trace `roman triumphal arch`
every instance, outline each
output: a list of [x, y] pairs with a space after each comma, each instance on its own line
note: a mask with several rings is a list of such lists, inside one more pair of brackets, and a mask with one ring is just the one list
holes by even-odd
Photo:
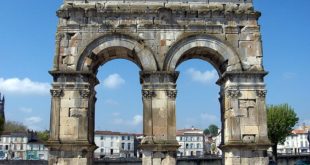
[[176, 67], [184, 61], [196, 58], [203, 60], [212, 64], [220, 76], [217, 83], [220, 87], [220, 95], [222, 130], [222, 142], [221, 147], [224, 154], [224, 163], [228, 165], [247, 164], [263, 165], [268, 163], [266, 151], [270, 144], [267, 135], [265, 99], [266, 93], [264, 81], [265, 72], [262, 63], [262, 53], [260, 28], [258, 24], [260, 13], [254, 10], [252, 0], [152, 0], [148, 1], [132, 0], [64, 0], [64, 3], [57, 12], [59, 19], [56, 37], [56, 46], [54, 64], [50, 73], [53, 77], [52, 88], [50, 138], [47, 144], [50, 150], [49, 165], [59, 164], [63, 165], [92, 164], [93, 151], [97, 148], [94, 142], [94, 115], [96, 99], [95, 86], [99, 83], [96, 76], [99, 67], [109, 61], [118, 58], [130, 60], [140, 68], [140, 80], [142, 87], [143, 113], [143, 139], [140, 146], [143, 151], [143, 165], [176, 165], [176, 151], [179, 146], [176, 137], [175, 101], [177, 96], [176, 82], [179, 74]]

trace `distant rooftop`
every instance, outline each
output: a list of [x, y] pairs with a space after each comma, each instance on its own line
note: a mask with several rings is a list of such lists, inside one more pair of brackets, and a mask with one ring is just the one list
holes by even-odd
[[188, 135], [201, 135], [203, 134], [203, 130], [196, 128], [187, 128], [189, 129], [185, 129], [177, 130], [177, 136]]
[[139, 136], [142, 134], [130, 133], [124, 132], [120, 132], [106, 131], [95, 131], [95, 135], [113, 135], [128, 136]]

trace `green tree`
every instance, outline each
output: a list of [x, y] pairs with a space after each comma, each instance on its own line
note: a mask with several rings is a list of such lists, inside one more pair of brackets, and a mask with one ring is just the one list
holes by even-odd
[[41, 131], [37, 132], [37, 135], [38, 139], [39, 139], [45, 142], [49, 139], [49, 131], [47, 130], [43, 131]]
[[209, 135], [210, 133], [209, 129], [207, 128], [203, 131], [204, 135]]
[[25, 132], [27, 131], [27, 127], [23, 124], [19, 122], [13, 121], [7, 121], [6, 123], [5, 121], [4, 127], [4, 131], [7, 132]]
[[1, 116], [0, 119], [0, 135], [1, 135], [4, 129], [5, 122], [3, 118]]
[[210, 125], [208, 125], [210, 126], [203, 131], [204, 135], [218, 136], [216, 135], [218, 135], [218, 131], [219, 129], [216, 125], [212, 124]]
[[291, 132], [293, 128], [298, 121], [299, 120], [293, 108], [287, 104], [282, 104], [278, 105], [271, 105], [267, 106], [267, 118], [268, 132], [268, 136], [272, 144], [273, 160], [277, 162], [277, 146], [278, 142], [283, 144], [286, 138]]
[[213, 124], [209, 125], [208, 129], [209, 129], [211, 136], [217, 136], [218, 134], [218, 130], [219, 130], [218, 126], [217, 126]]

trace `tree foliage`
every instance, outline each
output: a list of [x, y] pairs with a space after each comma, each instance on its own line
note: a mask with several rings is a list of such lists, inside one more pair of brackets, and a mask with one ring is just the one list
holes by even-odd
[[37, 132], [37, 135], [38, 139], [39, 139], [45, 142], [49, 139], [49, 131], [47, 130], [43, 131], [41, 131]]
[[219, 130], [218, 126], [217, 126], [213, 124], [209, 125], [208, 129], [209, 129], [211, 136], [217, 136], [218, 134], [218, 130]]
[[209, 135], [210, 133], [209, 129], [207, 128], [203, 131], [204, 135]]
[[13, 121], [7, 121], [6, 123], [5, 121], [4, 127], [4, 131], [7, 132], [25, 132], [27, 131], [27, 127], [23, 124], [19, 122]]
[[203, 133], [206, 135], [217, 136], [218, 135], [218, 131], [219, 129], [216, 125], [212, 124], [210, 125], [209, 126], [207, 129], [205, 129]]
[[0, 135], [1, 135], [4, 129], [5, 122], [3, 118], [1, 116], [0, 119]]
[[267, 118], [268, 132], [268, 136], [273, 146], [273, 153], [274, 159], [276, 162], [277, 158], [277, 144], [280, 143], [284, 143], [286, 137], [290, 134], [293, 129], [293, 128], [298, 121], [299, 120], [293, 108], [287, 104], [282, 104], [278, 105], [271, 105], [267, 106]]

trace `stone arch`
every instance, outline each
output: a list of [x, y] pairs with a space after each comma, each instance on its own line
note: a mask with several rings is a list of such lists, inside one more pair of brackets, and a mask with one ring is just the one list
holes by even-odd
[[77, 61], [77, 65], [76, 70], [79, 71], [88, 71], [96, 73], [99, 66], [111, 60], [119, 58], [126, 59], [131, 61], [135, 63], [141, 70], [146, 71], [157, 71], [157, 64], [154, 56], [150, 49], [146, 47], [141, 43], [134, 39], [128, 36], [119, 34], [114, 34], [112, 35], [105, 35], [96, 39], [87, 46], [82, 53]]
[[228, 44], [214, 37], [209, 36], [205, 35], [196, 35], [190, 36], [182, 39], [171, 47], [167, 54], [164, 64], [164, 70], [170, 71], [174, 71], [180, 63], [190, 59], [195, 58], [201, 59], [207, 61], [216, 68], [219, 74], [223, 74], [226, 71], [241, 71], [243, 70], [241, 61], [239, 56], [235, 50]]

